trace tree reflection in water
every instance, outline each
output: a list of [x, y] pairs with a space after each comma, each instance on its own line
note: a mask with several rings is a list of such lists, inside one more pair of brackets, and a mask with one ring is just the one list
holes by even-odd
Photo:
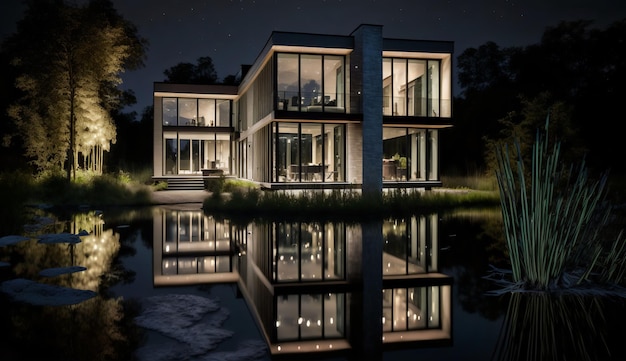
[[[12, 331], [1, 339], [2, 358], [39, 359], [61, 359], [84, 360], [109, 359], [130, 359], [140, 337], [139, 331], [132, 321], [134, 313], [132, 304], [123, 305], [121, 299], [108, 298], [101, 295], [76, 305], [58, 306], [34, 306], [23, 303], [12, 302], [7, 294], [0, 294], [0, 306], [3, 310], [0, 320], [0, 328]], [[99, 213], [93, 211], [71, 215], [70, 221], [57, 221], [31, 228], [38, 233], [26, 234], [33, 238], [1, 249], [0, 256], [10, 259], [11, 266], [2, 276], [1, 280], [22, 278], [50, 285], [99, 292], [101, 288], [101, 279], [111, 271], [111, 265], [120, 248], [119, 235], [112, 229], [104, 229], [104, 222]], [[37, 234], [66, 232], [77, 234], [82, 230], [87, 231], [88, 235], [82, 236], [79, 244], [41, 244], [36, 241]], [[74, 265], [85, 267], [84, 271], [59, 275], [55, 277], [42, 277], [40, 271]]]

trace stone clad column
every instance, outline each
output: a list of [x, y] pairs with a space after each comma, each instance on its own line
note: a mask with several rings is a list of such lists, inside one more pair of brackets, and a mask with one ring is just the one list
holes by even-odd
[[350, 78], [351, 86], [351, 113], [363, 112], [362, 130], [362, 189], [363, 195], [369, 195], [380, 196], [382, 192], [382, 65], [382, 48], [383, 44], [382, 31], [382, 26], [376, 25], [361, 25], [351, 34], [354, 38], [354, 50], [350, 58], [351, 74]]

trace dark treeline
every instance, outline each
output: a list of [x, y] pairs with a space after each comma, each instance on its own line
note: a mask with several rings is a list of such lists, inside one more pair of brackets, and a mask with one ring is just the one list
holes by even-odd
[[608, 170], [613, 174], [626, 174], [625, 150], [622, 146], [623, 103], [626, 98], [626, 58], [620, 50], [626, 43], [626, 19], [614, 23], [604, 29], [595, 28], [592, 22], [584, 20], [560, 23], [556, 26], [546, 28], [539, 44], [517, 47], [503, 48], [492, 42], [466, 50], [457, 57], [458, 78], [462, 94], [454, 100], [454, 127], [442, 134], [442, 166], [445, 172], [460, 174], [492, 174], [493, 164], [492, 146], [500, 140], [510, 141], [514, 133], [527, 143], [533, 140], [536, 130], [543, 127], [550, 111], [550, 135], [560, 140], [565, 151], [566, 161], [581, 161], [584, 156], [590, 169], [599, 172]]

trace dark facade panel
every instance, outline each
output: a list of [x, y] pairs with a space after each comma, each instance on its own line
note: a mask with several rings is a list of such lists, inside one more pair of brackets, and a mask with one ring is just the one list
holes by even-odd
[[154, 92], [163, 92], [182, 93], [205, 94], [230, 95], [238, 95], [238, 86], [215, 84], [208, 85], [202, 84], [181, 84], [158, 82], [154, 82]]
[[279, 45], [288, 46], [318, 47], [327, 48], [353, 49], [354, 45], [353, 36], [332, 35], [303, 33], [285, 32], [279, 32], [275, 31], [272, 34], [268, 42], [273, 46]]
[[383, 51], [393, 51], [416, 52], [439, 53], [446, 53], [453, 54], [454, 48], [454, 42], [450, 41], [441, 41], [419, 40], [393, 39], [384, 38], [383, 41]]

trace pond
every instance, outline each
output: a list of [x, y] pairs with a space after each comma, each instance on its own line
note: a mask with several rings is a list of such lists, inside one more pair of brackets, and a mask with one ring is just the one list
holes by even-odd
[[[492, 265], [507, 265], [499, 209], [446, 212], [364, 223], [299, 221], [238, 221], [204, 213], [198, 204], [131, 209], [89, 210], [67, 214], [38, 212], [32, 223], [24, 226], [24, 238], [5, 239], [0, 251], [1, 317], [0, 360], [270, 360], [304, 358], [314, 360], [419, 360], [626, 360], [626, 314], [622, 299], [529, 293], [500, 296], [486, 295], [495, 286], [484, 278]], [[80, 242], [66, 242], [74, 234]]]

